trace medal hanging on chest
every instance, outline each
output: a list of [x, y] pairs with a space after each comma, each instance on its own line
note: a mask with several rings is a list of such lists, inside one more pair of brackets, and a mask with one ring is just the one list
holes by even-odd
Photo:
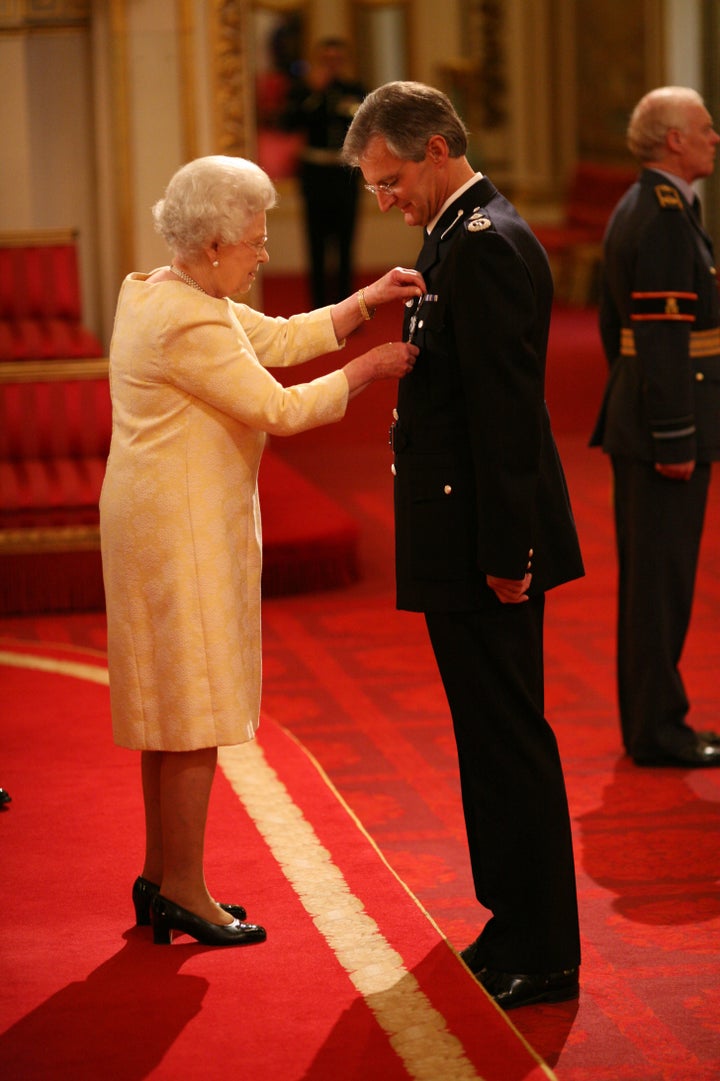
[[415, 334], [417, 329], [421, 329], [423, 325], [423, 320], [419, 318], [422, 307], [426, 303], [438, 302], [438, 294], [430, 294], [428, 293], [420, 296], [415, 302], [409, 300], [408, 305], [415, 303], [415, 308], [409, 320], [407, 342], [413, 345]]

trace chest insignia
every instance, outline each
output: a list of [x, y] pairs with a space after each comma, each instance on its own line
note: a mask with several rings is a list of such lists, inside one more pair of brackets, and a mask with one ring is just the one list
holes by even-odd
[[476, 208], [468, 219], [465, 226], [468, 232], [480, 232], [492, 227], [492, 222], [484, 210], [480, 208]]

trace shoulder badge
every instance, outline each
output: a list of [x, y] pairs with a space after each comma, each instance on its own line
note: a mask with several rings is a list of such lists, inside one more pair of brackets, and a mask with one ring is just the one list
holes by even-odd
[[669, 208], [683, 210], [683, 204], [677, 189], [671, 185], [665, 184], [660, 184], [655, 186], [654, 191], [659, 204], [662, 209], [667, 209]]
[[476, 207], [464, 225], [468, 232], [477, 232], [484, 231], [492, 227], [492, 222], [484, 208]]

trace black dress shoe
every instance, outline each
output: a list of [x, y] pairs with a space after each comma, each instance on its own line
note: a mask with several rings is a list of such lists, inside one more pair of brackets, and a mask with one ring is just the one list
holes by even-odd
[[264, 928], [258, 925], [244, 923], [235, 918], [231, 924], [219, 925], [203, 919], [157, 893], [151, 903], [151, 918], [153, 929], [153, 939], [155, 944], [171, 944], [174, 931], [186, 933], [203, 945], [220, 946], [240, 946], [264, 942], [267, 936]]
[[633, 756], [633, 760], [637, 766], [654, 767], [669, 767], [692, 768], [715, 767], [720, 766], [720, 745], [708, 742], [698, 737], [696, 742], [680, 748], [672, 752], [660, 751], [637, 755]]
[[[150, 908], [153, 897], [159, 893], [159, 886], [139, 875], [132, 887], [132, 898], [135, 910], [136, 926], [150, 926], [151, 922]], [[245, 908], [239, 905], [231, 904], [221, 904], [220, 907], [237, 919], [242, 921], [246, 919], [247, 914]]]
[[11, 797], [7, 791], [0, 787], [0, 809], [4, 810], [7, 806], [12, 801]]
[[574, 968], [546, 974], [516, 974], [500, 972], [483, 967], [476, 975], [480, 983], [502, 1009], [507, 1010], [523, 1006], [541, 1003], [557, 1003], [577, 998], [579, 994], [579, 982], [578, 969]]
[[475, 941], [460, 951], [460, 956], [465, 963], [476, 976], [485, 966], [484, 952], [480, 943], [480, 936]]

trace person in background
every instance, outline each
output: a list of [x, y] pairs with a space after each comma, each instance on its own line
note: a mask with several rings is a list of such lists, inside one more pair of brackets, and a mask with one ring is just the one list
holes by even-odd
[[456, 738], [465, 821], [477, 899], [492, 914], [478, 937], [460, 956], [502, 1008], [576, 998], [579, 988], [580, 943], [571, 828], [562, 767], [554, 734], [544, 715], [543, 621], [546, 591], [584, 573], [564, 477], [544, 401], [544, 376], [553, 287], [547, 256], [515, 208], [467, 161], [467, 131], [448, 98], [438, 90], [415, 82], [392, 82], [372, 92], [359, 108], [345, 141], [345, 160], [359, 167], [382, 212], [397, 208], [407, 225], [422, 228], [423, 245], [416, 265], [426, 283], [426, 292], [408, 304], [403, 335], [420, 349], [412, 374], [400, 384], [392, 437], [394, 448], [397, 605], [423, 614], [448, 700]]
[[342, 145], [348, 126], [365, 93], [363, 85], [347, 76], [348, 50], [346, 41], [329, 36], [315, 43], [307, 70], [290, 88], [283, 126], [289, 130], [304, 132], [306, 139], [300, 162], [299, 177], [305, 212], [305, 226], [310, 267], [309, 279], [313, 306], [318, 307], [348, 295], [352, 291], [353, 253], [359, 190], [357, 174], [345, 166], [342, 160]]
[[637, 766], [720, 766], [720, 739], [713, 731], [697, 732], [686, 722], [690, 703], [678, 668], [689, 624], [712, 462], [720, 456], [720, 307], [712, 243], [702, 224], [693, 181], [712, 175], [719, 136], [700, 95], [693, 89], [672, 86], [654, 89], [640, 100], [632, 113], [627, 134], [629, 148], [641, 167], [639, 177], [616, 206], [606, 231], [599, 319], [602, 342], [611, 371], [591, 445], [600, 445], [611, 458], [614, 481], [614, 507], [619, 573], [617, 640], [617, 685], [621, 730], [625, 749]]
[[132, 891], [137, 924], [153, 924], [155, 942], [169, 944], [175, 931], [186, 932], [203, 944], [232, 946], [261, 942], [267, 937], [263, 926], [247, 923], [243, 905], [215, 903], [204, 881], [203, 854], [209, 799], [219, 747], [251, 740], [258, 726], [261, 684], [261, 529], [257, 476], [266, 435], [285, 436], [342, 419], [349, 400], [378, 379], [401, 377], [412, 368], [417, 348], [401, 342], [384, 344], [352, 358], [340, 369], [306, 383], [284, 388], [266, 368], [289, 366], [341, 348], [378, 305], [420, 294], [425, 284], [418, 273], [397, 267], [358, 293], [333, 306], [287, 319], [271, 318], [231, 298], [248, 292], [261, 266], [267, 262], [266, 213], [277, 197], [268, 176], [253, 163], [237, 157], [211, 156], [192, 161], [177, 172], [153, 210], [156, 226], [172, 253], [170, 265], [126, 277], [119, 296], [110, 351], [113, 433], [100, 504], [102, 557], [107, 609], [109, 674], [114, 741], [140, 751], [145, 817], [145, 863]]

